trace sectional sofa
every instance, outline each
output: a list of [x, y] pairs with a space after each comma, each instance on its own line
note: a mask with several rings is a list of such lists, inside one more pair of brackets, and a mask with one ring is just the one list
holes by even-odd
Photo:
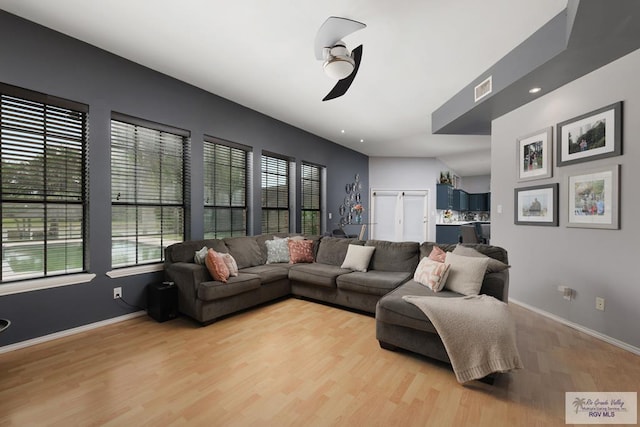
[[[461, 297], [457, 292], [445, 290], [435, 293], [412, 279], [420, 259], [429, 255], [435, 243], [397, 242], [314, 236], [305, 237], [313, 241], [313, 263], [268, 263], [267, 240], [289, 236], [283, 234], [190, 241], [171, 245], [165, 249], [165, 272], [167, 280], [174, 281], [178, 288], [180, 312], [203, 324], [208, 324], [224, 316], [270, 301], [291, 296], [306, 298], [376, 315], [376, 337], [384, 349], [404, 349], [447, 362], [449, 358], [436, 331], [426, 315], [416, 307], [401, 298], [405, 295], [422, 295], [438, 298]], [[205, 266], [195, 263], [193, 254], [205, 246], [221, 253], [231, 253], [238, 266], [238, 277], [229, 277], [228, 283], [214, 281]], [[480, 292], [504, 301], [508, 298], [508, 269], [485, 273]], [[366, 271], [355, 271], [342, 267], [350, 245], [375, 247]], [[507, 252], [502, 248], [481, 244], [464, 244], [489, 257], [508, 265]], [[437, 245], [445, 251], [453, 251], [457, 245]]]

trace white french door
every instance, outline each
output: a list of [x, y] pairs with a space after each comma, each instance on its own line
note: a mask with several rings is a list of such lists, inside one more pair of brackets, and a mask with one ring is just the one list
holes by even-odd
[[371, 225], [370, 233], [371, 239], [395, 241], [410, 241], [423, 242], [428, 240], [428, 190], [381, 190], [371, 189], [371, 213], [370, 217]]

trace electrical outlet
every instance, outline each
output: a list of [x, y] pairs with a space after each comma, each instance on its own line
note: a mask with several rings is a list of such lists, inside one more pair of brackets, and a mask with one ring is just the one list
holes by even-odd
[[602, 311], [606, 310], [605, 309], [605, 299], [601, 297], [596, 297], [596, 309]]
[[121, 287], [117, 287], [113, 289], [113, 298], [116, 299], [122, 298], [122, 289]]

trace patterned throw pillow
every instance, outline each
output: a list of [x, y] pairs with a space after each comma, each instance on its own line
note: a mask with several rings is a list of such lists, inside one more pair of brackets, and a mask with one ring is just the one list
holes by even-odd
[[195, 263], [200, 265], [204, 265], [206, 256], [209, 249], [205, 246], [199, 250], [195, 252], [194, 259]]
[[437, 246], [434, 246], [431, 252], [428, 257], [429, 259], [443, 263], [445, 262], [446, 252]]
[[223, 260], [229, 271], [229, 276], [233, 277], [237, 277], [238, 275], [238, 267], [236, 262], [232, 255], [231, 255], [227, 253], [222, 253], [224, 254], [221, 254]]
[[205, 260], [205, 264], [209, 272], [214, 279], [221, 282], [226, 283], [229, 277], [229, 270], [220, 254], [212, 249], [209, 249], [206, 256]]
[[278, 239], [270, 240], [266, 240], [265, 244], [267, 248], [267, 264], [278, 263], [288, 263], [290, 260], [290, 256], [288, 244], [289, 238], [280, 238]]
[[414, 274], [414, 280], [419, 283], [430, 288], [434, 293], [442, 290], [449, 274], [450, 265], [430, 259], [430, 257], [426, 257], [421, 260]]
[[304, 240], [292, 239], [288, 241], [288, 245], [290, 254], [290, 264], [301, 263], [311, 263], [314, 261], [313, 256], [313, 240]]

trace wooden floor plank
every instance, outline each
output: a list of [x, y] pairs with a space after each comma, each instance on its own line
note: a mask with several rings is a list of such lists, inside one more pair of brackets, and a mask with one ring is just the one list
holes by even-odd
[[477, 382], [461, 386], [448, 365], [408, 353], [382, 350], [375, 339], [375, 321], [372, 317], [306, 301], [289, 299], [232, 316], [203, 328], [184, 317], [160, 324], [142, 317], [0, 355], [0, 426], [50, 425], [165, 426], [326, 426], [330, 425], [475, 426], [559, 426], [564, 425], [564, 392], [569, 391], [640, 391], [640, 357], [511, 304], [518, 331], [517, 340], [525, 369], [498, 376], [493, 386]]

